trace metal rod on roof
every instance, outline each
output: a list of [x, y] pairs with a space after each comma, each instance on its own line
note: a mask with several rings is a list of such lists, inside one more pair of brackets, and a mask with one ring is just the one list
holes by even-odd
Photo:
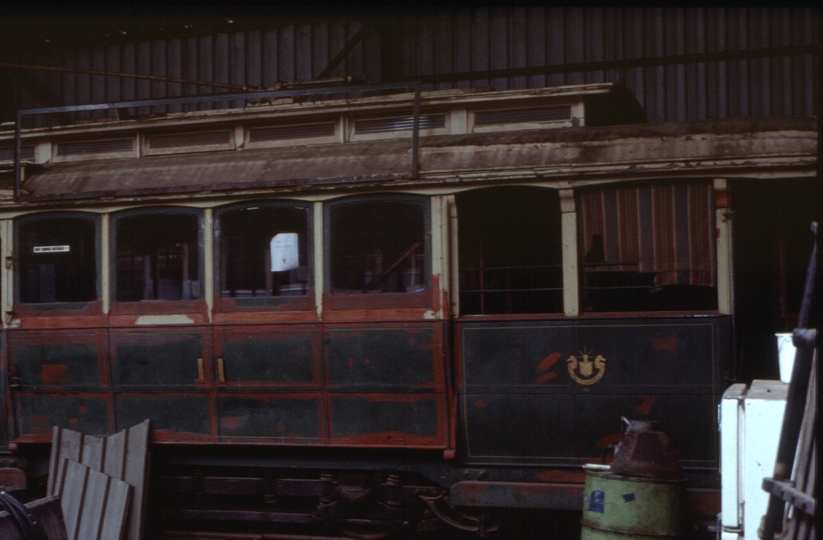
[[261, 90], [263, 87], [253, 87], [245, 85], [238, 85], [218, 82], [186, 79], [164, 76], [144, 74], [85, 69], [81, 68], [71, 68], [55, 66], [31, 65], [7, 63], [0, 63], [0, 68], [37, 71], [50, 71], [67, 73], [109, 77], [128, 78], [141, 79], [162, 82], [202, 86], [242, 91], [257, 90]]
[[424, 84], [432, 84], [475, 79], [489, 79], [584, 72], [668, 66], [686, 64], [757, 59], [812, 54], [817, 53], [817, 46], [809, 44], [730, 51], [724, 51], [649, 57], [631, 58], [523, 67], [494, 69], [429, 75], [418, 75], [398, 79], [407, 81], [418, 80]]
[[65, 106], [22, 109], [18, 113], [25, 115], [30, 115], [71, 112], [120, 109], [124, 108], [153, 106], [238, 100], [250, 101], [309, 95], [316, 95], [370, 91], [376, 91], [390, 89], [412, 89], [416, 83], [402, 82], [366, 85], [342, 86], [335, 86], [316, 88], [302, 88], [282, 90], [273, 90], [241, 93], [219, 94], [210, 94], [170, 98], [163, 98]]

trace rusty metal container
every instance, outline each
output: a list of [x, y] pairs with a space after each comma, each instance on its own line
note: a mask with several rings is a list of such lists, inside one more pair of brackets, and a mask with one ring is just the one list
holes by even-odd
[[681, 479], [655, 479], [614, 474], [608, 466], [593, 466], [585, 465], [584, 469], [586, 476], [584, 492], [584, 505], [581, 523], [581, 540], [647, 540], [680, 539], [685, 537], [685, 508], [686, 502], [685, 481]]
[[672, 442], [666, 434], [659, 430], [659, 422], [644, 420], [630, 420], [622, 416], [621, 420], [625, 426], [625, 433], [615, 451], [614, 459], [611, 464], [611, 472], [615, 474], [673, 480], [682, 478], [682, 474]]
[[685, 510], [686, 502], [685, 481], [675, 455], [673, 444], [666, 434], [659, 430], [659, 423], [651, 421], [633, 421], [623, 418], [625, 433], [615, 451], [615, 457], [610, 465], [585, 465], [584, 470], [586, 475], [581, 540], [630, 539], [642, 539], [683, 538], [685, 534]]

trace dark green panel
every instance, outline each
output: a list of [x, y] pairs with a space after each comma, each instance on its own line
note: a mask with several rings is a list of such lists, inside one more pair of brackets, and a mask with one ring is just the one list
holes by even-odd
[[319, 399], [315, 398], [308, 399], [278, 398], [268, 397], [264, 399], [233, 397], [219, 397], [218, 402], [218, 430], [221, 438], [248, 438], [299, 442], [318, 440], [320, 435]]
[[115, 356], [112, 360], [112, 378], [114, 386], [141, 385], [159, 386], [170, 385], [193, 385], [198, 376], [197, 359], [202, 357], [202, 342], [200, 333], [159, 333], [111, 333], [115, 346]]
[[396, 329], [336, 329], [328, 331], [325, 352], [329, 380], [345, 384], [393, 384], [404, 385], [430, 383], [434, 381], [434, 356], [432, 348], [433, 332], [431, 328], [400, 328]]
[[151, 419], [151, 427], [153, 431], [175, 432], [185, 438], [186, 433], [207, 435], [211, 433], [208, 402], [207, 397], [185, 395], [167, 396], [116, 396], [115, 401], [116, 429], [121, 430], [135, 425], [147, 419]]
[[661, 422], [660, 429], [669, 436], [678, 452], [677, 457], [682, 464], [712, 467], [717, 466], [717, 452], [718, 448], [716, 419], [717, 411], [716, 402], [712, 395], [694, 395], [672, 394], [664, 395], [622, 394], [618, 395], [604, 394], [575, 395], [577, 430], [581, 457], [600, 457], [605, 445], [617, 442], [621, 426], [621, 415], [631, 419], [657, 420]]
[[566, 373], [565, 362], [573, 348], [573, 327], [566, 322], [562, 324], [532, 323], [509, 325], [464, 325], [462, 329], [464, 382], [465, 386], [480, 385], [530, 385], [568, 383], [570, 379]]
[[539, 458], [543, 459], [575, 457], [574, 430], [574, 414], [571, 396], [560, 394], [467, 394], [462, 396], [464, 436], [467, 440], [466, 450], [468, 458]]
[[[605, 446], [618, 442], [621, 417], [659, 419], [678, 447], [680, 460], [693, 466], [716, 467], [716, 407], [725, 385], [725, 375], [731, 364], [730, 316], [698, 317], [686, 316], [659, 318], [607, 318], [570, 321], [460, 322], [462, 386], [459, 390], [461, 432], [467, 443], [467, 459], [530, 458], [542, 463], [584, 461], [600, 457]], [[571, 356], [580, 363], [601, 357], [604, 368], [585, 374], [578, 365], [573, 377], [569, 369]]]
[[605, 373], [597, 385], [601, 387], [614, 385], [627, 386], [645, 386], [666, 385], [679, 386], [712, 385], [717, 382], [713, 366], [718, 360], [715, 352], [717, 327], [711, 321], [685, 324], [681, 321], [664, 322], [647, 324], [629, 324], [618, 321], [612, 323], [580, 324], [576, 328], [577, 341], [575, 354], [579, 359], [584, 351], [591, 355], [600, 355], [605, 358]]
[[21, 435], [43, 434], [50, 434], [54, 425], [92, 435], [104, 435], [108, 433], [108, 411], [106, 399], [102, 397], [44, 396], [17, 395], [15, 399], [19, 429]]
[[278, 338], [276, 334], [270, 334], [267, 339], [256, 338], [233, 341], [225, 341], [222, 345], [222, 355], [225, 365], [226, 380], [233, 382], [304, 382], [309, 383], [313, 381], [312, 341], [310, 336], [300, 337]]
[[331, 414], [332, 436], [343, 436], [393, 432], [432, 437], [436, 435], [438, 419], [437, 405], [435, 399], [422, 399], [409, 402], [389, 401], [382, 401], [366, 398], [335, 397], [331, 401]]
[[24, 386], [94, 387], [99, 387], [101, 380], [98, 358], [98, 348], [92, 344], [63, 343], [59, 344], [17, 344], [12, 348], [13, 362]]

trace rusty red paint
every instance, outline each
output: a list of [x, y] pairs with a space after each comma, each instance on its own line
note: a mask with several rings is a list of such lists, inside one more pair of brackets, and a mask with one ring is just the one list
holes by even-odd
[[334, 436], [330, 437], [330, 443], [337, 445], [346, 446], [374, 447], [397, 446], [403, 446], [409, 448], [444, 448], [442, 441], [442, 435], [438, 434], [432, 437], [417, 435], [401, 432], [378, 432], [365, 434], [338, 436]]
[[47, 425], [52, 423], [50, 419], [48, 417], [37, 415], [31, 415], [30, 418], [31, 422], [37, 424]]
[[79, 420], [77, 418], [73, 418], [69, 420], [69, 422], [71, 425], [75, 425], [79, 423]]
[[638, 413], [646, 415], [650, 414], [652, 405], [656, 400], [657, 396], [650, 395], [646, 396], [642, 404], [635, 409]]
[[20, 326], [28, 328], [45, 327], [67, 327], [105, 324], [105, 317], [102, 313], [102, 302], [99, 300], [86, 303], [84, 307], [77, 309], [54, 309], [44, 310], [36, 305], [15, 304], [15, 315], [20, 318]]
[[706, 488], [687, 488], [687, 506], [691, 515], [700, 516], [716, 516], [721, 507], [721, 495], [719, 490]]
[[474, 402], [474, 406], [477, 408], [485, 408], [486, 406], [485, 400], [479, 399]]
[[542, 484], [532, 483], [514, 483], [511, 490], [516, 493], [521, 493], [526, 495], [556, 493], [563, 493], [578, 494], [582, 492], [584, 486], [576, 485], [567, 486], [569, 485], [560, 486], [556, 485], [548, 486]]
[[654, 349], [661, 350], [672, 353], [676, 352], [677, 348], [677, 339], [675, 335], [668, 336], [657, 338], [651, 338], [651, 344]]
[[[27, 489], [27, 480], [25, 472], [23, 470], [16, 468], [0, 468], [0, 483], [4, 488], [6, 490], [12, 490], [17, 491]], [[11, 445], [8, 446], [11, 450]]]
[[482, 482], [463, 482], [459, 484], [460, 491], [464, 494], [484, 493], [488, 490], [488, 486]]
[[347, 361], [347, 364], [350, 368], [354, 366], [354, 360], [351, 358], [350, 357]]
[[229, 430], [233, 430], [239, 427], [243, 422], [242, 418], [238, 417], [225, 417], [221, 419], [221, 424], [224, 428]]
[[69, 372], [68, 365], [64, 364], [47, 364], [42, 367], [40, 374], [40, 379], [45, 383], [61, 383], [67, 381], [69, 377]]
[[[545, 357], [537, 366], [538, 371], [548, 371], [554, 366], [561, 357], [561, 352], [554, 352]], [[549, 381], [557, 377], [557, 373], [553, 371], [550, 371], [537, 378], [536, 383], [539, 384]]]
[[369, 358], [368, 357], [364, 357], [363, 362], [364, 365], [368, 365], [370, 362]]
[[727, 208], [729, 205], [729, 198], [727, 190], [715, 190], [714, 192], [715, 198], [715, 208]]
[[542, 360], [537, 366], [540, 371], [545, 371], [551, 368], [561, 357], [561, 352], [553, 352]]
[[536, 381], [536, 383], [540, 384], [546, 382], [555, 378], [558, 376], [557, 373], [553, 372], [549, 372], [539, 377]]
[[598, 448], [604, 448], [610, 445], [619, 443], [622, 438], [622, 432], [614, 432], [605, 436], [598, 440], [595, 444]]
[[537, 474], [537, 478], [541, 481], [545, 482], [562, 483], [583, 483], [585, 480], [585, 474], [583, 473], [558, 470], [549, 470]]

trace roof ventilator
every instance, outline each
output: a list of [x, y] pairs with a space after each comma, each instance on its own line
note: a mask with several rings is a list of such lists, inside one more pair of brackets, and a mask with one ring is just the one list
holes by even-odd
[[505, 124], [550, 122], [559, 121], [570, 121], [572, 117], [571, 110], [571, 106], [562, 106], [527, 108], [509, 109], [505, 109], [475, 112], [475, 126], [484, 126]]

